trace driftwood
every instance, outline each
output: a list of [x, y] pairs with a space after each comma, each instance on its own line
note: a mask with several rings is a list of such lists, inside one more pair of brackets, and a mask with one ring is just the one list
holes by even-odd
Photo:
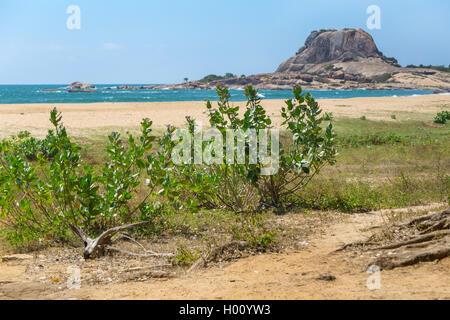
[[450, 256], [450, 207], [440, 212], [424, 215], [410, 220], [403, 223], [395, 224], [395, 226], [401, 229], [412, 229], [412, 235], [406, 240], [379, 246], [370, 241], [347, 244], [336, 251], [344, 250], [350, 247], [362, 246], [368, 248], [368, 250], [386, 250], [388, 249], [393, 250], [387, 254], [382, 254], [369, 262], [368, 266], [376, 265], [382, 269], [391, 269], [411, 265], [422, 262], [439, 260]]
[[[124, 253], [130, 255], [143, 257], [158, 256], [170, 256], [173, 254], [167, 253], [158, 253], [145, 249], [145, 247], [137, 241], [132, 238], [128, 235], [124, 233], [113, 239], [116, 234], [122, 231], [147, 224], [148, 221], [119, 226], [111, 228], [105, 231], [98, 237], [93, 239], [88, 236], [82, 229], [77, 226], [70, 224], [72, 231], [81, 238], [84, 244], [84, 250], [83, 255], [85, 259], [92, 258], [94, 255], [99, 256], [105, 255], [106, 251], [112, 251]], [[144, 255], [127, 251], [116, 248], [110, 247], [111, 245], [120, 240], [127, 240], [137, 245], [145, 251]]]

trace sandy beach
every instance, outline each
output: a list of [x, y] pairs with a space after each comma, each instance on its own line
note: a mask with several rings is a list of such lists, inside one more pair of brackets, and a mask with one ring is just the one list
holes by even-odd
[[[184, 102], [159, 102], [137, 103], [89, 103], [67, 104], [0, 104], [0, 137], [5, 137], [17, 133], [22, 130], [27, 130], [38, 136], [44, 135], [51, 126], [48, 120], [50, 111], [55, 105], [63, 115], [63, 121], [71, 134], [83, 136], [112, 129], [135, 129], [143, 118], [151, 118], [154, 128], [162, 128], [169, 124], [180, 126], [185, 125], [185, 117], [189, 115], [205, 124], [207, 123], [206, 105], [204, 101], [188, 101]], [[343, 117], [358, 118], [364, 115], [368, 120], [382, 120], [393, 121], [390, 115], [395, 114], [397, 120], [431, 120], [435, 114], [450, 105], [450, 95], [426, 95], [422, 96], [402, 97], [353, 98], [349, 99], [323, 99], [318, 101], [324, 111], [333, 113], [334, 117]], [[263, 104], [275, 125], [281, 124], [280, 109], [284, 104], [284, 100], [263, 100]], [[234, 102], [233, 104], [245, 109], [245, 102]]]

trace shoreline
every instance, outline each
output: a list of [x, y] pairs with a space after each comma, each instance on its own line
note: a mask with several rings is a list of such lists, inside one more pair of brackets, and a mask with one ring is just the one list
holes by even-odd
[[[184, 126], [186, 116], [190, 116], [206, 125], [208, 122], [206, 105], [205, 101], [174, 101], [170, 102], [106, 102], [84, 103], [59, 103], [11, 104], [0, 104], [0, 137], [5, 137], [26, 130], [37, 136], [45, 135], [50, 126], [49, 113], [54, 106], [63, 114], [63, 121], [70, 133], [83, 136], [92, 131], [114, 128], [118, 129], [137, 128], [142, 118], [150, 118], [153, 122], [153, 128], [163, 128], [167, 125]], [[397, 121], [410, 120], [431, 120], [437, 112], [444, 110], [445, 106], [450, 107], [450, 95], [444, 95], [430, 94], [432, 95], [388, 97], [364, 97], [340, 99], [316, 99], [324, 112], [332, 112], [335, 118], [359, 118], [364, 115], [369, 120], [377, 120], [394, 121], [390, 116], [396, 113]], [[280, 114], [280, 110], [286, 100], [280, 99], [263, 99], [262, 104], [272, 119], [275, 126], [279, 126], [282, 121]], [[242, 110], [246, 105], [242, 102], [231, 102], [232, 106], [239, 105]]]
[[[156, 88], [142, 89], [142, 86], [129, 86], [105, 87], [98, 85], [92, 85], [95, 89], [84, 90], [80, 89], [67, 90], [67, 86], [63, 88], [58, 85], [30, 85], [31, 90], [23, 86], [11, 85], [14, 89], [4, 89], [9, 86], [0, 86], [0, 105], [19, 104], [55, 104], [100, 103], [134, 103], [157, 102], [181, 102], [204, 101], [208, 99], [212, 101], [217, 100], [216, 88], [203, 89], [167, 88], [163, 85]], [[419, 96], [435, 94], [450, 94], [444, 91], [415, 89], [374, 89], [370, 88], [344, 89], [315, 88], [308, 86], [302, 86], [304, 92], [310, 92], [316, 99], [338, 99], [384, 97], [396, 97]], [[267, 100], [276, 100], [293, 98], [292, 88], [287, 89], [258, 89], [261, 97]], [[231, 96], [230, 101], [238, 102], [246, 101], [244, 94], [245, 87], [229, 87]]]
[[[212, 102], [216, 102], [219, 100], [207, 99], [201, 100], [182, 100], [160, 101], [114, 101], [110, 102], [106, 101], [84, 102], [32, 102], [10, 103], [6, 103], [0, 102], [0, 106], [17, 105], [34, 105], [57, 104], [109, 104], [120, 103], [124, 104], [127, 103], [131, 104], [136, 103], [167, 103], [178, 102], [183, 103], [202, 102], [206, 102], [206, 100], [210, 100]], [[398, 98], [411, 97], [434, 96], [446, 96], [450, 95], [450, 90], [449, 92], [433, 93], [402, 95], [372, 96], [354, 97], [338, 97], [316, 98], [316, 100], [343, 100], [363, 98], [369, 99], [374, 98]], [[358, 91], [399, 91], [395, 89], [386, 90], [384, 89], [366, 89], [348, 90], [340, 89], [336, 90], [320, 89], [310, 89], [302, 87], [302, 91], [306, 93], [310, 91], [321, 92], [330, 92], [341, 91], [345, 92]], [[264, 96], [262, 98], [263, 101], [270, 100], [285, 100], [290, 98], [268, 98]], [[248, 101], [244, 98], [241, 100], [230, 100], [230, 102], [237, 103]], [[231, 90], [244, 91], [244, 88], [229, 88]], [[274, 90], [270, 89], [265, 91], [281, 91], [292, 92], [292, 90]], [[403, 91], [416, 91], [422, 89], [411, 89], [409, 90], [400, 90]], [[188, 89], [191, 90], [214, 90], [212, 89]], [[163, 90], [168, 90], [177, 91], [180, 89], [160, 89]], [[127, 89], [133, 91], [139, 91], [142, 89]]]

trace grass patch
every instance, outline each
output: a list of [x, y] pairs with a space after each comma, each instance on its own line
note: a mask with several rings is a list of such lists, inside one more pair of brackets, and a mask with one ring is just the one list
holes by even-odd
[[425, 204], [433, 202], [449, 202], [450, 185], [450, 125], [435, 126], [419, 121], [376, 121], [341, 118], [335, 121], [339, 151], [336, 165], [324, 168], [321, 175], [315, 178], [298, 196], [301, 200], [301, 207], [323, 210], [337, 210], [345, 212], [361, 212], [386, 208], [394, 208]]

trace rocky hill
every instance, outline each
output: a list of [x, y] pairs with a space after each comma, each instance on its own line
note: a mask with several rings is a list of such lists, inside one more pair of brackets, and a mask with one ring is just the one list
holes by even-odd
[[297, 53], [279, 66], [276, 72], [309, 72], [328, 71], [327, 66], [331, 63], [342, 63], [356, 61], [362, 62], [370, 59], [377, 60], [380, 64], [392, 66], [391, 64], [377, 48], [373, 39], [368, 33], [360, 29], [345, 29], [340, 31], [334, 30], [329, 30], [313, 31], [306, 40], [304, 46], [299, 49]]
[[327, 30], [313, 31], [298, 52], [280, 65], [274, 73], [260, 74], [249, 76], [236, 77], [207, 82], [197, 81], [186, 82], [182, 84], [165, 86], [174, 89], [210, 89], [220, 85], [232, 88], [241, 88], [248, 85], [252, 85], [259, 89], [290, 89], [297, 85], [312, 89], [356, 89], [360, 88], [371, 89], [417, 89], [450, 90], [450, 73], [426, 68], [404, 68], [397, 64], [397, 59], [385, 57], [378, 49], [371, 35], [361, 29], [350, 29], [336, 30]]

